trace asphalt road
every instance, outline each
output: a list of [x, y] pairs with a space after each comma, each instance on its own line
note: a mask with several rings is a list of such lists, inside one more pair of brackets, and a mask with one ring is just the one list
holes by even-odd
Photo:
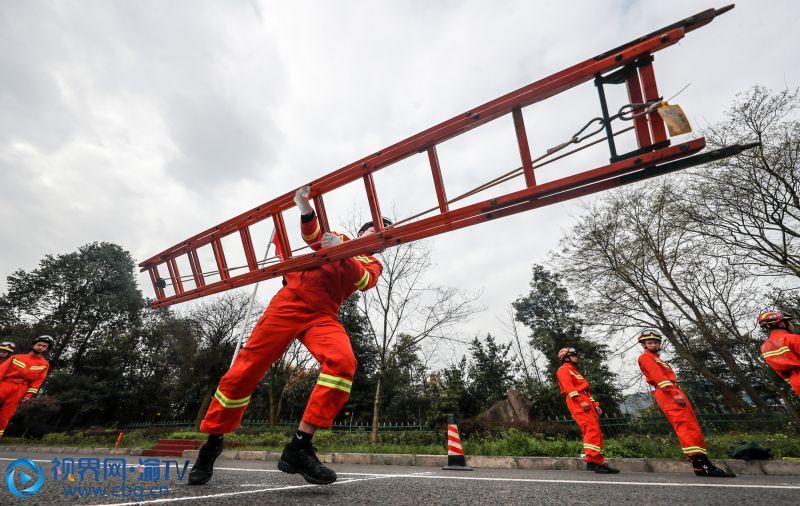
[[[333, 465], [340, 478], [335, 484], [327, 486], [309, 485], [298, 475], [287, 475], [276, 470], [276, 462], [252, 461], [218, 461], [212, 482], [204, 486], [190, 487], [176, 477], [173, 463], [169, 481], [140, 482], [136, 479], [139, 462], [137, 457], [126, 458], [132, 472], [125, 483], [130, 486], [145, 485], [146, 489], [129, 489], [127, 497], [66, 497], [65, 488], [81, 486], [80, 480], [54, 480], [53, 458], [98, 458], [93, 455], [61, 455], [10, 453], [0, 453], [0, 504], [50, 505], [73, 504], [166, 504], [209, 505], [314, 504], [337, 505], [370, 504], [393, 505], [526, 504], [644, 504], [653, 505], [699, 504], [710, 505], [752, 504], [787, 505], [800, 503], [800, 477], [749, 476], [732, 479], [701, 479], [689, 474], [623, 473], [609, 477], [586, 472], [477, 469], [471, 472], [445, 471], [435, 468], [388, 466]], [[29, 458], [41, 466], [45, 476], [44, 486], [29, 498], [17, 499], [7, 488], [5, 471], [8, 465], [19, 458]], [[107, 485], [106, 493], [122, 483], [119, 477], [97, 482], [87, 479], [84, 485]], [[155, 496], [137, 496], [130, 494], [149, 493], [152, 485]], [[15, 480], [19, 489], [33, 484], [19, 484], [19, 472]], [[159, 488], [170, 487], [168, 496]]]

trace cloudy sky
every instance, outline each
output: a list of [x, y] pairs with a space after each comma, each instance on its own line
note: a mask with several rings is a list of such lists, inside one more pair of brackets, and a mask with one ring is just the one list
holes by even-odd
[[[119, 243], [141, 261], [180, 240], [470, 108], [658, 28], [718, 4], [686, 0], [665, 2], [621, 1], [536, 2], [532, 1], [318, 1], [314, 2], [88, 1], [69, 2], [7, 1], [0, 3], [0, 213], [3, 225], [0, 252], [0, 293], [6, 289], [5, 277], [16, 269], [32, 269], [46, 253], [67, 253], [91, 241]], [[757, 83], [776, 89], [800, 85], [798, 60], [800, 8], [796, 1], [748, 1], [655, 56], [660, 92], [668, 97], [691, 84], [674, 102], [681, 104], [697, 129], [719, 120], [735, 94]], [[497, 319], [505, 314], [509, 303], [526, 290], [531, 263], [544, 261], [581, 208], [574, 201], [456, 232], [431, 240], [436, 266], [429, 283], [482, 291], [485, 311], [458, 331], [465, 338], [488, 332], [505, 335]], [[447, 193], [456, 195], [519, 165], [510, 116], [439, 146]], [[565, 140], [598, 112], [594, 88], [588, 84], [553, 100], [527, 108], [524, 113], [534, 156]], [[376, 182], [383, 209], [394, 209], [396, 219], [436, 204], [426, 158], [416, 156], [377, 174]], [[353, 212], [367, 212], [361, 185], [332, 194], [327, 207], [334, 223], [344, 224]], [[541, 182], [605, 163], [605, 153], [590, 150], [539, 172]], [[261, 285], [262, 297], [272, 296], [279, 286], [275, 280]], [[624, 103], [623, 89], [610, 93], [614, 109]], [[144, 294], [153, 296], [148, 278], [139, 277]]]

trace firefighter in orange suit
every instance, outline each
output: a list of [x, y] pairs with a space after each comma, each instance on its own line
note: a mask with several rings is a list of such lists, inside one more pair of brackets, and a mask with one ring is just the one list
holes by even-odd
[[573, 348], [562, 348], [558, 353], [558, 359], [563, 363], [557, 371], [557, 377], [561, 393], [566, 396], [567, 406], [573, 418], [579, 426], [583, 435], [583, 444], [587, 470], [602, 474], [614, 474], [620, 471], [607, 465], [603, 453], [603, 438], [601, 430], [599, 416], [602, 412], [599, 404], [591, 395], [588, 382], [576, 367], [578, 360], [577, 351]]
[[[321, 364], [321, 373], [309, 399], [298, 430], [284, 450], [278, 465], [279, 469], [290, 474], [299, 474], [312, 484], [328, 484], [336, 481], [336, 472], [320, 463], [311, 444], [311, 438], [318, 427], [331, 427], [334, 418], [348, 399], [354, 373], [357, 365], [348, 335], [338, 320], [339, 306], [357, 290], [365, 291], [375, 286], [383, 268], [375, 257], [367, 255], [357, 255], [316, 268], [285, 274], [284, 285], [273, 298], [229, 370], [223, 377], [201, 425], [201, 431], [209, 434], [208, 440], [201, 449], [189, 476], [189, 485], [200, 485], [208, 482], [213, 472], [213, 464], [223, 447], [222, 435], [238, 427], [254, 390], [272, 364], [279, 358], [294, 339], [298, 339]], [[317, 218], [309, 202], [310, 184], [297, 191], [294, 199], [301, 213], [301, 232], [303, 240], [315, 250], [334, 246], [350, 239], [343, 234], [322, 232]], [[375, 232], [373, 222], [368, 222], [358, 231], [358, 238]], [[391, 225], [390, 221], [384, 218], [384, 225]]]
[[662, 336], [653, 331], [648, 330], [641, 333], [638, 339], [644, 350], [638, 359], [638, 363], [647, 383], [654, 387], [653, 394], [657, 403], [673, 427], [681, 445], [682, 451], [692, 463], [693, 469], [697, 476], [721, 477], [735, 477], [735, 474], [729, 473], [713, 465], [707, 455], [706, 446], [700, 425], [696, 417], [694, 410], [686, 396], [677, 385], [675, 373], [669, 365], [660, 358]]
[[31, 352], [27, 354], [15, 354], [0, 364], [0, 438], [4, 433], [5, 429], [21, 401], [25, 401], [37, 394], [46, 377], [49, 367], [49, 363], [43, 356], [55, 345], [53, 340], [50, 336], [44, 335], [33, 340]]
[[760, 327], [768, 333], [769, 337], [761, 346], [760, 351], [768, 365], [783, 379], [789, 383], [797, 395], [800, 396], [800, 335], [796, 334], [797, 330], [790, 316], [778, 311], [762, 311], [759, 315], [757, 320]]

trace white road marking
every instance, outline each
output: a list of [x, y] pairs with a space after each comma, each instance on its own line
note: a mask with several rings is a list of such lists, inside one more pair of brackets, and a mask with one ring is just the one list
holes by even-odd
[[[719, 488], [777, 489], [800, 490], [800, 485], [766, 485], [708, 482], [701, 483], [681, 482], [614, 481], [551, 479], [480, 477], [474, 476], [470, 477], [462, 476], [436, 475], [429, 471], [424, 472], [401, 474], [364, 473], [352, 473], [336, 472], [340, 476], [366, 476], [367, 478], [344, 480], [334, 483], [334, 485], [380, 478], [409, 478], [455, 480], [510, 482], [535, 483], [552, 483], [602, 485], [611, 485], [681, 487]], [[281, 471], [272, 469], [259, 469], [219, 467], [214, 470], [223, 471], [281, 473]], [[293, 486], [229, 493], [222, 495], [269, 491], [316, 486], [317, 485], [305, 485]], [[189, 500], [196, 497], [162, 499], [146, 502], [157, 502], [183, 500]], [[50, 460], [42, 460], [30, 459], [36, 462], [53, 462]], [[220, 495], [212, 496], [196, 496], [197, 498], [206, 497], [216, 497]], [[0, 458], [0, 460], [18, 460], [7, 458]], [[140, 504], [138, 503], [121, 503], [125, 504]]]
[[[112, 503], [97, 505], [100, 506], [126, 506], [146, 504], [174, 502], [233, 496], [258, 493], [270, 491], [279, 491], [304, 488], [317, 487], [321, 485], [308, 484], [303, 485], [285, 486], [243, 491], [184, 497], [137, 501], [125, 503]], [[385, 476], [371, 477], [359, 479], [354, 479], [338, 481], [329, 486], [332, 486], [356, 482], [390, 478], [397, 475], [387, 475]]]
[[[547, 483], [584, 484], [597, 485], [623, 485], [646, 486], [665, 486], [688, 487], [743, 488], [770, 489], [795, 489], [800, 490], [800, 485], [767, 485], [745, 484], [733, 484], [713, 483], [709, 482], [703, 483], [650, 482], [626, 481], [577, 480], [555, 479], [511, 478], [477, 477], [449, 476], [433, 475], [418, 475], [417, 478], [426, 479], [464, 480], [485, 481], [514, 482]], [[411, 475], [395, 475], [405, 477]]]

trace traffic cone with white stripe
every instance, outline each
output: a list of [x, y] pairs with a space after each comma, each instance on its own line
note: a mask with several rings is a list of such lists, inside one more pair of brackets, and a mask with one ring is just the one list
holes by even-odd
[[448, 414], [447, 434], [448, 448], [448, 465], [442, 468], [445, 470], [473, 471], [473, 469], [467, 466], [461, 443], [459, 432], [453, 414]]

